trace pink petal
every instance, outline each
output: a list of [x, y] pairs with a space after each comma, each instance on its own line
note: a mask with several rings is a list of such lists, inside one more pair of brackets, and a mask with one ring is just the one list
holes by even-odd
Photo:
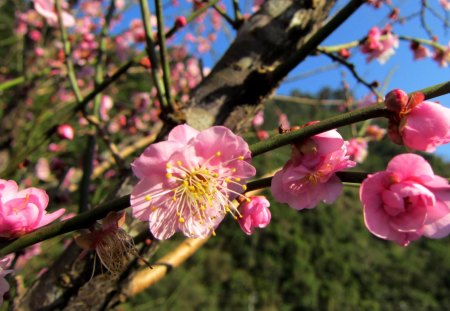
[[425, 159], [418, 155], [410, 153], [406, 154], [402, 154], [394, 157], [389, 163], [387, 167], [386, 171], [394, 173], [400, 180], [399, 181], [411, 178], [420, 180], [422, 182], [430, 181], [434, 178], [434, 174], [432, 169], [429, 163]]
[[170, 141], [158, 142], [160, 143], [153, 144], [146, 148], [142, 155], [134, 161], [131, 165], [133, 172], [137, 177], [141, 179], [146, 177], [150, 177], [156, 175], [165, 175], [166, 165], [169, 159], [173, 153], [180, 149], [186, 145], [176, 142]]
[[200, 132], [186, 124], [182, 124], [177, 126], [172, 129], [168, 136], [168, 141], [171, 141], [179, 143], [183, 145], [184, 145], [188, 144], [191, 139], [196, 137], [199, 133]]

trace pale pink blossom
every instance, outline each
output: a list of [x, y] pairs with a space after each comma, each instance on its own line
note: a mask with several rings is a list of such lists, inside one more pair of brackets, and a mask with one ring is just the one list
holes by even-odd
[[398, 36], [394, 35], [391, 31], [391, 27], [388, 25], [382, 30], [375, 26], [370, 30], [366, 39], [361, 46], [361, 52], [368, 55], [366, 61], [369, 62], [374, 59], [377, 59], [382, 65], [386, 62], [390, 56], [392, 56], [395, 52], [394, 48], [398, 48]]
[[[51, 26], [58, 26], [58, 18], [57, 14], [55, 10], [55, 0], [33, 0], [34, 5], [34, 9], [42, 16], [46, 19], [47, 23]], [[64, 10], [62, 12], [62, 22], [65, 27], [71, 27], [75, 25], [75, 20], [73, 16]], [[66, 2], [63, 2], [62, 7], [64, 9], [68, 6]]]
[[222, 126], [215, 126], [200, 132], [187, 125], [179, 125], [170, 132], [167, 141], [157, 143], [149, 146], [140, 157], [132, 163], [133, 172], [140, 180], [131, 193], [131, 205], [134, 216], [144, 221], [149, 221], [150, 230], [157, 239], [166, 239], [172, 236], [177, 230], [189, 237], [205, 237], [213, 233], [228, 211], [235, 217], [240, 214], [231, 202], [234, 198], [241, 197], [246, 188], [245, 183], [246, 179], [255, 175], [255, 168], [249, 164], [250, 152], [247, 143], [240, 137], [235, 135], [228, 129]]
[[254, 228], [265, 228], [270, 222], [271, 218], [271, 214], [269, 208], [270, 204], [268, 200], [263, 196], [255, 196], [247, 199], [242, 203], [240, 205], [239, 209], [240, 215], [238, 218], [238, 222], [241, 228], [247, 235], [252, 235]]
[[362, 163], [366, 159], [368, 152], [368, 144], [366, 139], [359, 137], [357, 138], [353, 138], [348, 141], [346, 141], [347, 150], [347, 154], [350, 158], [352, 160], [358, 163]]
[[448, 0], [439, 0], [440, 5], [446, 10], [448, 10], [446, 11], [450, 10], [450, 1]]
[[414, 60], [418, 60], [426, 58], [431, 56], [431, 52], [425, 47], [421, 44], [415, 41], [412, 41], [410, 45], [410, 47], [413, 53], [413, 56]]
[[50, 171], [50, 167], [49, 163], [47, 159], [43, 157], [41, 157], [36, 164], [35, 171], [36, 177], [40, 180], [45, 181], [49, 181], [51, 173]]
[[58, 126], [57, 131], [58, 136], [63, 139], [72, 140], [74, 137], [74, 131], [71, 125], [67, 124], [62, 124]]
[[356, 163], [350, 160], [347, 151], [346, 145], [341, 135], [335, 130], [331, 130], [314, 136], [299, 143], [294, 146], [291, 159], [284, 165], [283, 169], [277, 172], [273, 177], [271, 187], [272, 193], [275, 199], [282, 203], [286, 203], [291, 207], [298, 210], [314, 208], [321, 201], [328, 204], [333, 203], [340, 194], [342, 190], [342, 185], [335, 172], [347, 169], [356, 165]]
[[387, 94], [385, 100], [387, 108], [393, 112], [389, 120], [389, 129], [388, 133], [391, 140], [398, 144], [404, 145], [409, 148], [422, 151], [432, 152], [439, 146], [450, 142], [450, 109], [437, 103], [427, 101], [423, 101], [424, 97], [422, 93], [414, 93], [409, 98], [406, 93], [401, 90], [396, 89]]
[[433, 59], [434, 60], [438, 63], [439, 66], [444, 68], [448, 66], [448, 64], [450, 61], [450, 43], [449, 46], [441, 48], [434, 48]]
[[263, 125], [264, 123], [264, 112], [265, 111], [262, 110], [258, 111], [252, 121], [253, 128], [254, 127], [259, 127]]
[[3, 302], [3, 298], [4, 294], [8, 292], [10, 287], [8, 282], [6, 281], [5, 276], [14, 271], [12, 270], [5, 269], [8, 267], [10, 259], [9, 257], [5, 257], [1, 259], [0, 260], [0, 306], [1, 306]]
[[0, 180], [0, 238], [15, 238], [48, 224], [62, 215], [66, 210], [60, 209], [52, 213], [48, 214], [46, 210], [49, 198], [47, 194], [44, 190], [36, 188], [29, 188], [19, 191], [16, 182], [12, 180]]
[[380, 238], [395, 241], [398, 245], [407, 246], [411, 241], [418, 240], [422, 235], [431, 238], [441, 238], [447, 236], [450, 232], [450, 186], [447, 180], [434, 174], [430, 165], [421, 156], [413, 154], [403, 154], [395, 157], [390, 161], [385, 171], [369, 175], [363, 182], [360, 189], [360, 198], [364, 208], [364, 218], [366, 226], [370, 232]]
[[371, 140], [378, 141], [380, 141], [385, 135], [387, 131], [377, 125], [368, 125], [365, 132], [365, 137]]
[[100, 114], [100, 118], [104, 121], [105, 121], [109, 120], [109, 116], [108, 114], [114, 105], [114, 103], [112, 97], [107, 95], [103, 95], [101, 99], [99, 112]]

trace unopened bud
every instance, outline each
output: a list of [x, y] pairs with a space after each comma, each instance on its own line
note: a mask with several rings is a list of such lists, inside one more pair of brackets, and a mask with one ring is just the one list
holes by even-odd
[[184, 16], [180, 16], [176, 18], [175, 22], [175, 26], [179, 28], [181, 28], [185, 26], [186, 26], [187, 22], [187, 20]]
[[74, 137], [74, 131], [71, 125], [67, 124], [63, 124], [58, 126], [57, 131], [58, 136], [63, 139], [72, 140]]
[[408, 101], [408, 94], [402, 90], [400, 89], [395, 89], [391, 91], [385, 96], [385, 104], [388, 110], [395, 112], [399, 112], [407, 105]]

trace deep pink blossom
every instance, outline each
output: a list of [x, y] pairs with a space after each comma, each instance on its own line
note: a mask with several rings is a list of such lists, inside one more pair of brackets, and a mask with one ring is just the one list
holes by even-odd
[[270, 204], [268, 200], [263, 196], [255, 196], [247, 199], [240, 205], [239, 209], [240, 215], [238, 219], [239, 224], [241, 228], [247, 235], [252, 235], [254, 228], [265, 228], [270, 222], [271, 218], [271, 214], [269, 208]]
[[71, 125], [67, 124], [62, 124], [58, 126], [57, 131], [58, 136], [63, 139], [72, 140], [74, 137], [74, 130]]
[[181, 28], [185, 26], [186, 26], [187, 22], [187, 21], [186, 17], [182, 16], [178, 16], [175, 21], [175, 26]]
[[366, 139], [359, 137], [357, 138], [353, 138], [348, 141], [346, 141], [347, 150], [347, 154], [350, 158], [352, 160], [358, 163], [362, 163], [366, 159], [368, 152], [368, 144]]
[[399, 245], [405, 246], [423, 235], [432, 238], [441, 238], [447, 236], [450, 232], [450, 186], [447, 180], [434, 174], [430, 165], [421, 156], [413, 154], [404, 154], [394, 157], [389, 163], [386, 170], [371, 175], [363, 181], [360, 190], [360, 198], [364, 208], [364, 218], [366, 226], [371, 233], [383, 239], [395, 241]]
[[327, 132], [316, 135], [299, 143], [294, 146], [291, 159], [284, 165], [283, 169], [277, 172], [273, 177], [271, 188], [274, 198], [281, 203], [286, 203], [291, 207], [298, 210], [314, 208], [318, 203], [322, 201], [328, 204], [332, 203], [340, 194], [342, 190], [342, 185], [335, 172], [340, 171], [354, 166], [357, 164], [350, 160], [347, 151], [346, 145], [340, 134], [335, 129]]
[[382, 65], [387, 61], [389, 57], [395, 53], [394, 48], [398, 48], [398, 36], [391, 34], [391, 27], [388, 25], [382, 30], [375, 26], [370, 30], [366, 39], [361, 46], [361, 53], [368, 54], [367, 63], [376, 58]]
[[205, 237], [213, 233], [228, 211], [236, 218], [239, 213], [230, 201], [240, 196], [246, 188], [245, 180], [255, 174], [255, 168], [248, 163], [250, 159], [250, 152], [247, 143], [228, 129], [222, 126], [215, 126], [200, 132], [187, 125], [179, 125], [170, 132], [167, 141], [151, 145], [145, 150], [143, 154], [132, 163], [133, 172], [140, 180], [131, 193], [131, 205], [134, 216], [144, 221], [149, 221], [150, 230], [157, 239], [167, 239], [177, 231], [183, 232], [188, 237]]
[[49, 200], [48, 196], [44, 190], [36, 188], [28, 188], [24, 190], [18, 191], [18, 187], [15, 181], [11, 180], [8, 181], [0, 179], [0, 238], [15, 238], [48, 224], [62, 215], [65, 210], [61, 209], [50, 214], [45, 211]]
[[[407, 94], [400, 90], [394, 90], [386, 95], [386, 107], [394, 113], [389, 119], [389, 136], [395, 143], [404, 145], [412, 149], [429, 152], [433, 152], [436, 147], [450, 142], [450, 109], [437, 103], [425, 101], [423, 101], [424, 97], [422, 93], [414, 93], [408, 98]], [[402, 93], [406, 94], [402, 96], [398, 95]]]
[[3, 301], [3, 297], [6, 292], [8, 292], [10, 287], [8, 283], [5, 279], [5, 276], [12, 272], [14, 270], [10, 270], [6, 269], [8, 267], [10, 259], [9, 257], [5, 257], [1, 259], [0, 260], [0, 306], [2, 305]]
[[[57, 14], [55, 10], [55, 4], [54, 0], [33, 0], [35, 10], [42, 16], [46, 19], [47, 23], [51, 26], [58, 26], [58, 18]], [[67, 12], [63, 10], [61, 16], [62, 14], [62, 22], [65, 27], [71, 27], [75, 25], [75, 20], [73, 16]], [[63, 9], [67, 8], [67, 3], [64, 1], [62, 5]]]

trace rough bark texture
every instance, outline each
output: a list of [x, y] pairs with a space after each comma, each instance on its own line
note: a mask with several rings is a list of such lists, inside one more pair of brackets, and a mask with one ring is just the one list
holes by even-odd
[[[202, 129], [215, 124], [223, 124], [232, 129], [239, 132], [252, 117], [265, 98], [270, 95], [284, 77], [274, 79], [270, 73], [286, 60], [290, 55], [299, 49], [302, 45], [321, 25], [336, 1], [314, 0], [268, 0], [261, 9], [242, 25], [235, 40], [207, 78], [193, 91], [189, 105], [183, 109], [188, 123], [195, 128]], [[121, 300], [123, 290], [135, 271], [128, 270], [127, 275], [120, 277], [121, 283], [114, 279], [99, 276], [89, 280], [92, 271], [91, 260], [77, 260], [81, 250], [72, 245], [60, 258], [28, 291], [16, 305], [17, 310], [54, 310], [58, 309], [101, 310], [107, 309]]]
[[313, 33], [319, 28], [329, 12], [335, 1], [313, 0], [273, 0], [265, 3], [261, 10], [252, 16], [240, 29], [235, 40], [205, 80], [193, 91], [189, 105], [185, 110], [187, 123], [196, 128], [203, 129], [212, 125], [223, 124], [234, 130], [240, 131], [249, 119], [254, 115], [255, 111], [267, 96], [271, 95], [281, 80], [274, 80], [271, 73], [292, 54], [296, 52], [309, 37]]

